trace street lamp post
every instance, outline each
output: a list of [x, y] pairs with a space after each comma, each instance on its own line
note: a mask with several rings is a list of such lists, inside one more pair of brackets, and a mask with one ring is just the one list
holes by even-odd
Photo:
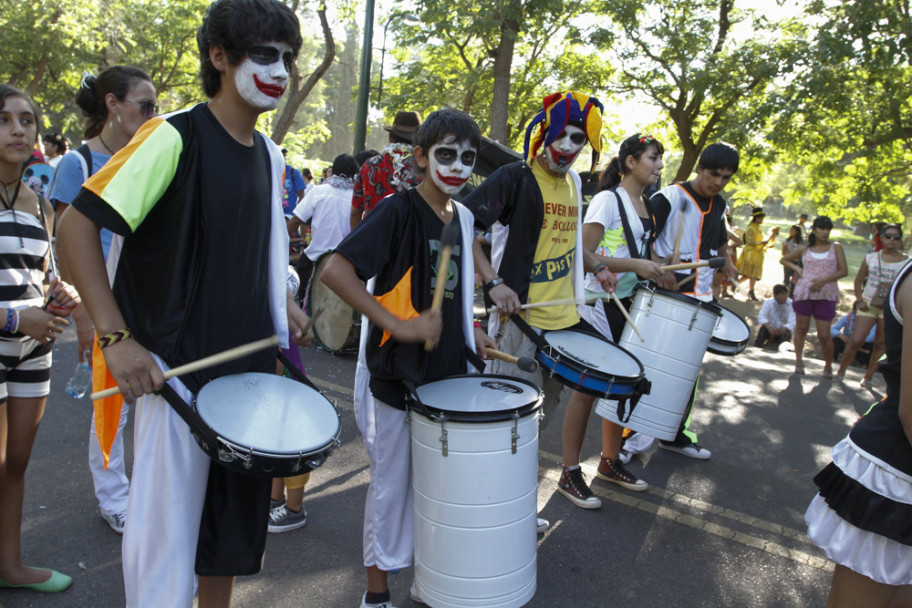
[[[365, 150], [368, 108], [370, 95], [370, 78], [372, 54], [372, 39], [374, 15], [374, 0], [366, 0], [365, 12], [364, 35], [362, 44], [361, 65], [359, 80], [359, 88], [356, 109], [354, 140], [354, 154]], [[414, 25], [420, 23], [420, 19], [414, 14], [395, 12], [388, 17], [384, 26], [377, 103], [380, 104], [382, 100], [383, 71], [385, 59], [387, 35], [389, 26], [393, 20], [398, 19], [409, 25]]]

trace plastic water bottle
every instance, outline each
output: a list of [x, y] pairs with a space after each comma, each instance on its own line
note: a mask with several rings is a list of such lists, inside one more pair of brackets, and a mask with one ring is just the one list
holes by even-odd
[[87, 391], [92, 380], [92, 369], [86, 362], [78, 362], [74, 371], [67, 383], [65, 390], [71, 396], [78, 399], [83, 397]]

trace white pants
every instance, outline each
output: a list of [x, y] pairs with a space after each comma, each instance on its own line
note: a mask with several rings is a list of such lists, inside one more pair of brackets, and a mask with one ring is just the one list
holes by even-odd
[[411, 444], [407, 413], [370, 398], [361, 406], [372, 409], [372, 415], [359, 418], [371, 420], [373, 429], [365, 433], [366, 429], [362, 429], [370, 465], [370, 480], [365, 507], [363, 535], [363, 557], [365, 566], [375, 566], [383, 571], [391, 571], [408, 567], [412, 564], [414, 549], [414, 527], [413, 498], [411, 480]]
[[[128, 506], [128, 516], [123, 539], [122, 552], [127, 608], [188, 608], [192, 605], [195, 583], [194, 569], [201, 516], [206, 490], [210, 461], [192, 438], [189, 428], [164, 399], [154, 395], [148, 395], [136, 400], [134, 425], [134, 462]], [[188, 404], [193, 396], [179, 381], [172, 379], [169, 383]]]
[[129, 483], [125, 470], [123, 432], [125, 426], [127, 422], [129, 407], [123, 403], [117, 433], [111, 448], [108, 468], [104, 469], [104, 461], [97, 433], [97, 429], [94, 419], [91, 424], [88, 453], [89, 467], [92, 475], [95, 493], [101, 511], [106, 514], [121, 514], [127, 511]]

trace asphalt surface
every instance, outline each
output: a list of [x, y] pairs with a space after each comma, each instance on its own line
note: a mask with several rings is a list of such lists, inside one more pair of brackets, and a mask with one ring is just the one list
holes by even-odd
[[[541, 433], [538, 500], [541, 514], [552, 522], [552, 529], [539, 539], [537, 593], [527, 606], [724, 607], [807, 607], [824, 605], [833, 566], [806, 537], [802, 514], [815, 493], [812, 476], [829, 461], [828, 451], [880, 394], [856, 388], [862, 372], [852, 367], [844, 387], [821, 378], [822, 363], [808, 358], [806, 376], [792, 375], [793, 354], [749, 348], [735, 358], [707, 354], [693, 426], [713, 455], [710, 461], [698, 461], [660, 449], [645, 466], [637, 459], [628, 467], [651, 485], [647, 492], [633, 493], [596, 479], [591, 485], [604, 504], [598, 511], [581, 510], [555, 491], [561, 463], [560, 420], [555, 420]], [[63, 388], [75, 364], [75, 338], [71, 331], [55, 346], [52, 391], [30, 462], [22, 527], [22, 562], [55, 568], [75, 577], [72, 588], [56, 596], [21, 590], [0, 590], [0, 605], [7, 607], [113, 607], [124, 605], [119, 536], [109, 529], [97, 512], [86, 455], [91, 413], [89, 401], [69, 398]], [[342, 445], [312, 477], [305, 499], [310, 521], [305, 528], [269, 537], [263, 571], [257, 576], [239, 578], [235, 590], [234, 607], [357, 607], [365, 586], [361, 557], [361, 522], [369, 469], [351, 408], [354, 357], [331, 355], [311, 347], [302, 353], [310, 376], [342, 410]], [[593, 415], [582, 455], [586, 478], [593, 478], [600, 447], [598, 418]], [[401, 608], [414, 605], [408, 598], [412, 569], [390, 576], [393, 601]], [[725, 304], [747, 316], [758, 306], [726, 299]], [[874, 386], [882, 391], [883, 383], [878, 375]]]

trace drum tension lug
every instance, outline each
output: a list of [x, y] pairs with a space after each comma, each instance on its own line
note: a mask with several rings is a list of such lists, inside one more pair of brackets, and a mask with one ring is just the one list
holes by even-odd
[[698, 315], [698, 309], [694, 309], [692, 317], [689, 324], [688, 331], [691, 331], [697, 319]]
[[294, 474], [300, 471], [304, 455], [303, 452], [299, 452], [297, 459], [291, 468], [291, 470]]
[[441, 435], [439, 439], [442, 445], [442, 456], [447, 458], [448, 454], [448, 432], [445, 425], [447, 420], [445, 415], [440, 415], [441, 429]]
[[518, 433], [518, 429], [519, 413], [514, 411], [513, 416], [513, 425], [511, 435], [511, 448], [512, 454], [517, 454], [517, 440], [521, 437]]

